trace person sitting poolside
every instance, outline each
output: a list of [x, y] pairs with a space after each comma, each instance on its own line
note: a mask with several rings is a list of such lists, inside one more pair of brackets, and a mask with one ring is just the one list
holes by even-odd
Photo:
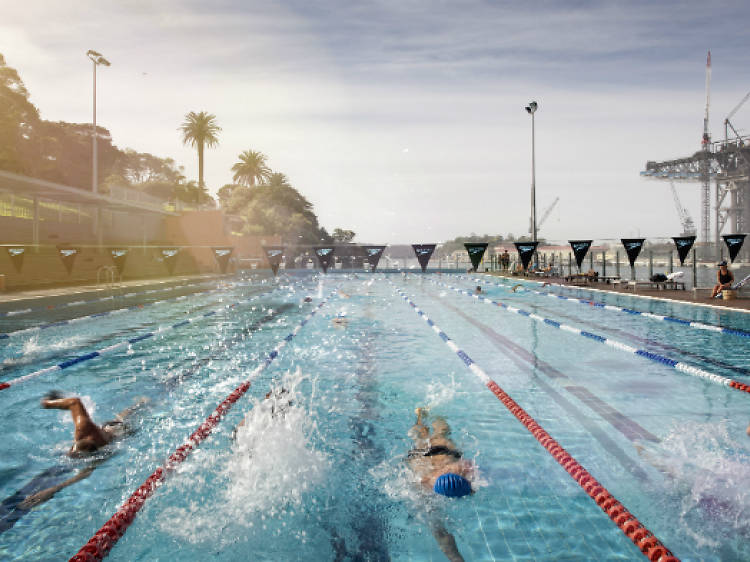
[[717, 272], [717, 283], [713, 288], [711, 298], [715, 297], [724, 290], [730, 289], [734, 281], [734, 276], [731, 271], [728, 270], [728, 265], [726, 261], [723, 261], [718, 264], [719, 269]]
[[58, 391], [50, 391], [41, 401], [41, 406], [46, 409], [62, 409], [70, 411], [74, 422], [74, 442], [68, 454], [73, 457], [93, 452], [127, 433], [129, 428], [126, 423], [127, 419], [138, 409], [149, 401], [144, 398], [138, 399], [134, 405], [117, 414], [113, 420], [106, 422], [101, 426], [96, 425], [89, 415], [82, 401], [77, 397], [64, 398]]

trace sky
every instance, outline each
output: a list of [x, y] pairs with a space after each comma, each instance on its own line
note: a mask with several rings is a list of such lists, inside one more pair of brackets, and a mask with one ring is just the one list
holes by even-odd
[[[749, 2], [524, 2], [383, 0], [370, 2], [318, 0], [267, 2], [241, 0], [220, 2], [74, 0], [70, 2], [0, 0], [0, 52], [19, 72], [44, 119], [91, 123], [93, 78], [86, 50], [100, 51], [113, 65], [98, 72], [97, 122], [111, 131], [115, 145], [176, 159], [190, 178], [197, 178], [196, 151], [182, 145], [178, 129], [187, 111], [213, 112], [222, 128], [219, 147], [206, 151], [206, 182], [211, 192], [232, 181], [231, 167], [243, 150], [263, 151], [272, 170], [282, 172], [314, 205], [322, 226], [355, 230], [358, 241], [373, 243], [437, 242], [472, 233], [523, 235], [529, 228], [531, 171], [531, 119], [523, 107], [535, 99], [537, 217], [559, 196], [559, 202], [540, 229], [540, 235], [555, 240], [641, 236], [661, 238], [680, 234], [681, 228], [668, 183], [638, 177], [647, 160], [663, 160], [690, 155], [700, 148], [705, 104], [705, 58], [712, 51], [711, 133], [716, 140], [723, 135], [723, 118], [750, 89]], [[698, 184], [677, 184], [681, 201], [698, 224], [700, 203]], [[732, 120], [741, 133], [750, 131], [749, 103]]]

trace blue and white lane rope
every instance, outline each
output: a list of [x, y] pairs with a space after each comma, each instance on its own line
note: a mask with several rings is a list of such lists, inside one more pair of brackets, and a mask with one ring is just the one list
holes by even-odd
[[95, 351], [80, 355], [59, 363], [4, 382], [0, 382], [0, 390], [4, 390], [37, 377], [57, 371], [64, 370], [73, 366], [113, 352], [127, 346], [153, 337], [168, 331], [178, 329], [187, 325], [240, 305], [249, 303], [275, 290], [270, 290], [253, 296], [249, 299], [234, 302], [191, 318], [186, 319], [171, 325], [161, 326], [157, 330], [145, 333], [135, 337], [127, 339]]
[[7, 339], [12, 337], [21, 336], [48, 329], [80, 322], [85, 320], [121, 314], [126, 312], [141, 310], [148, 306], [152, 306], [174, 301], [180, 301], [198, 295], [204, 295], [220, 291], [224, 289], [208, 289], [206, 290], [194, 292], [189, 295], [182, 295], [177, 297], [159, 300], [140, 304], [82, 316], [38, 325], [0, 334], [0, 339]]
[[555, 328], [585, 337], [590, 340], [605, 344], [615, 349], [644, 357], [652, 361], [671, 367], [680, 372], [706, 380], [713, 383], [733, 388], [750, 394], [750, 385], [699, 368], [670, 358], [662, 355], [633, 347], [624, 343], [561, 323], [552, 319], [546, 318], [519, 308], [472, 293], [464, 289], [443, 283], [436, 283], [455, 291], [483, 302], [501, 307], [505, 310], [516, 313]]
[[553, 457], [563, 468], [642, 552], [650, 560], [662, 562], [678, 562], [677, 558], [636, 518], [568, 452], [494, 381], [466, 352], [459, 348], [447, 334], [436, 324], [400, 289], [396, 288], [397, 292], [459, 358], [527, 429], [534, 437]]
[[[595, 302], [590, 300], [566, 296], [549, 292], [535, 290], [524, 286], [524, 290], [540, 295], [587, 305], [600, 309], [621, 312], [636, 316], [640, 316], [654, 320], [674, 323], [686, 326], [690, 328], [719, 333], [723, 333], [743, 337], [750, 337], [750, 332], [740, 329], [730, 328], [664, 315], [657, 314], [618, 306]], [[507, 285], [486, 280], [475, 277], [475, 281], [507, 289]]]
[[148, 498], [152, 496], [158, 485], [202, 443], [222, 420], [240, 397], [244, 395], [250, 387], [253, 380], [272, 363], [286, 345], [290, 342], [337, 291], [336, 289], [324, 299], [284, 338], [270, 351], [262, 362], [250, 373], [249, 377], [222, 401], [212, 414], [189, 436], [185, 442], [172, 453], [161, 467], [157, 468], [117, 511], [92, 537], [71, 560], [102, 560], [124, 534]]

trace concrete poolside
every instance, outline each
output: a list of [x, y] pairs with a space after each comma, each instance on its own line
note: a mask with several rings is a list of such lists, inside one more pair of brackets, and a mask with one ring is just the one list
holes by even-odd
[[193, 284], [235, 275], [233, 274], [212, 274], [199, 274], [137, 279], [118, 282], [111, 284], [107, 283], [60, 286], [49, 288], [40, 288], [16, 291], [0, 292], [0, 307], [5, 304], [21, 305], [26, 304], [42, 299], [69, 296], [81, 297], [95, 295], [107, 296], [121, 292], [126, 289], [150, 286]]
[[601, 282], [592, 282], [582, 286], [566, 283], [562, 277], [551, 277], [547, 278], [514, 276], [504, 272], [487, 272], [482, 275], [487, 275], [506, 278], [510, 280], [519, 280], [547, 282], [556, 285], [561, 285], [571, 289], [579, 289], [585, 293], [589, 290], [630, 295], [639, 298], [646, 298], [678, 301], [690, 305], [717, 307], [746, 312], [750, 312], [750, 298], [740, 298], [732, 300], [716, 299], [709, 298], [710, 294], [703, 293], [695, 300], [693, 290], [679, 290], [665, 289], [661, 290], [638, 288], [637, 293], [620, 286]]

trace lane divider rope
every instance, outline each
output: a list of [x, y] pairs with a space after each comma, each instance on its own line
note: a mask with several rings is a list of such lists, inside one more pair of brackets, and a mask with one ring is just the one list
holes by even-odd
[[582, 336], [590, 340], [605, 344], [615, 349], [643, 357], [657, 363], [663, 364], [680, 372], [747, 393], [750, 393], [750, 385], [741, 382], [670, 358], [662, 355], [633, 347], [624, 343], [571, 326], [501, 302], [492, 300], [488, 298], [448, 284], [434, 282], [450, 289], [483, 302], [501, 307], [505, 310], [524, 316], [557, 329]]
[[229, 411], [237, 400], [244, 395], [251, 386], [251, 382], [273, 362], [285, 346], [289, 343], [337, 291], [334, 290], [324, 299], [284, 338], [268, 353], [263, 361], [250, 373], [249, 377], [222, 401], [213, 412], [168, 458], [164, 464], [156, 469], [144, 482], [74, 556], [70, 558], [70, 562], [90, 562], [102, 560], [125, 533], [146, 501], [166, 478], [180, 464], [208, 437]]
[[275, 289], [254, 295], [249, 299], [234, 302], [215, 309], [170, 325], [162, 326], [154, 331], [146, 332], [142, 334], [85, 354], [79, 355], [59, 363], [4, 382], [0, 382], [0, 391], [4, 390], [40, 376], [57, 371], [64, 370], [75, 365], [88, 361], [107, 354], [129, 345], [148, 339], [165, 332], [178, 329], [202, 319], [212, 316], [223, 311], [233, 309], [239, 305], [246, 304], [275, 290]]
[[678, 560], [654, 534], [650, 531], [629, 511], [571, 455], [554, 439], [519, 405], [464, 351], [410, 299], [406, 293], [396, 288], [398, 293], [460, 359], [526, 428], [580, 486], [640, 550], [651, 562], [677, 562]]
[[[591, 306], [598, 309], [621, 312], [634, 316], [640, 316], [659, 321], [669, 322], [685, 326], [690, 328], [744, 337], [750, 337], [750, 331], [746, 331], [738, 328], [730, 328], [696, 321], [692, 321], [672, 316], [652, 313], [619, 306], [601, 303], [586, 299], [577, 298], [549, 292], [535, 290], [524, 286], [524, 289], [536, 294], [553, 298]], [[474, 281], [497, 286], [504, 289], [508, 288], [506, 284], [497, 283], [475, 277]], [[537, 281], [531, 281], [535, 283], [540, 283]]]

